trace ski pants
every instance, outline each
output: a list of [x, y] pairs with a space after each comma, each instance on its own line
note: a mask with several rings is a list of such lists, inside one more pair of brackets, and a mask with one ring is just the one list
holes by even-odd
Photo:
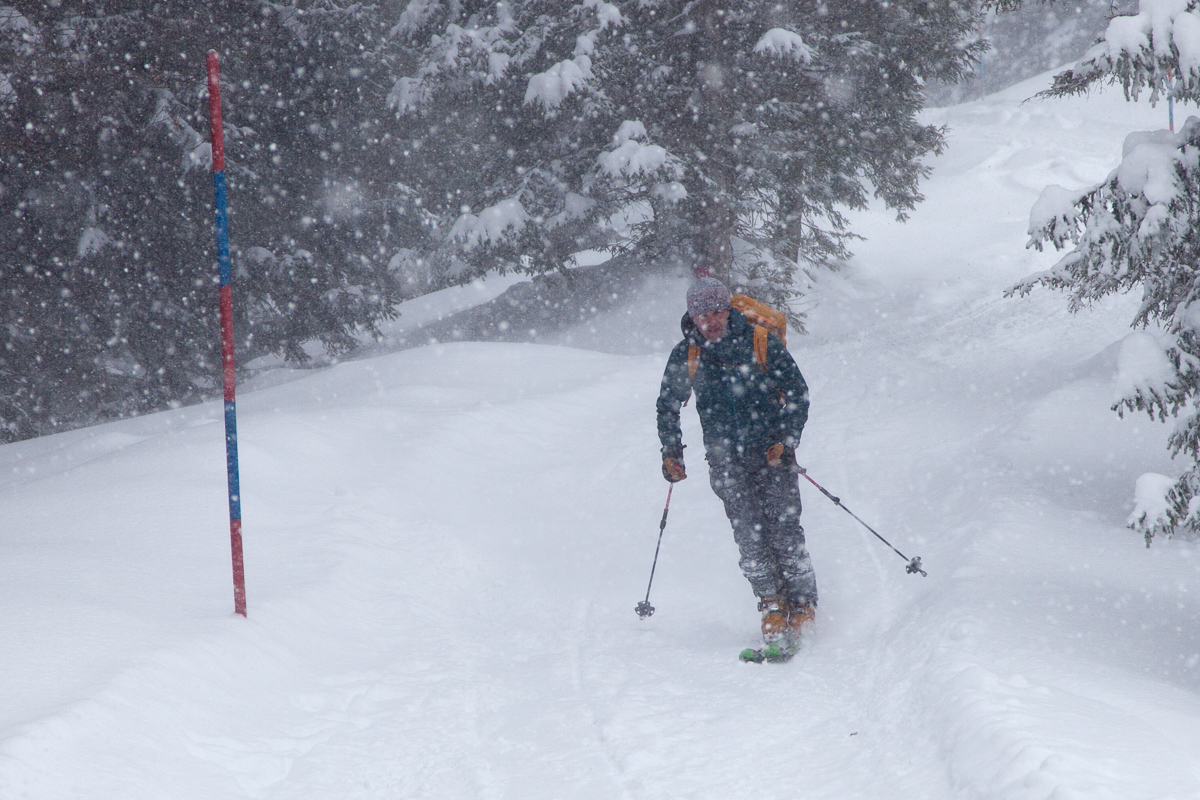
[[799, 519], [801, 511], [798, 474], [787, 464], [769, 467], [761, 458], [715, 458], [709, 455], [710, 485], [724, 504], [740, 553], [739, 565], [758, 598], [783, 597], [792, 605], [805, 604], [815, 607], [818, 599], [814, 572]]

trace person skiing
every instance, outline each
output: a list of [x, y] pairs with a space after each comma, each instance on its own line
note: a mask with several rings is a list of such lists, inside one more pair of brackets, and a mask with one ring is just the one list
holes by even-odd
[[765, 361], [754, 351], [755, 326], [732, 304], [729, 289], [714, 277], [701, 277], [687, 290], [687, 312], [680, 321], [684, 339], [673, 349], [666, 366], [657, 403], [657, 427], [662, 446], [663, 476], [672, 483], [686, 479], [679, 410], [695, 390], [712, 489], [724, 504], [740, 554], [739, 565], [759, 601], [764, 642], [795, 644], [804, 628], [813, 621], [818, 598], [814, 573], [800, 522], [801, 504], [795, 454], [809, 412], [808, 386], [790, 353], [774, 334], [768, 335]]

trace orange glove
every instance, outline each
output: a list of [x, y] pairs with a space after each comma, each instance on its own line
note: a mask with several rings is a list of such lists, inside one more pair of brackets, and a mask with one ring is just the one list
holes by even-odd
[[794, 463], [794, 454], [789, 457], [789, 449], [782, 443], [777, 443], [768, 448], [766, 455], [768, 466], [773, 467], [779, 466], [783, 463]]
[[675, 483], [683, 480], [687, 477], [684, 464], [682, 458], [668, 457], [664, 457], [662, 469], [664, 478], [670, 482]]

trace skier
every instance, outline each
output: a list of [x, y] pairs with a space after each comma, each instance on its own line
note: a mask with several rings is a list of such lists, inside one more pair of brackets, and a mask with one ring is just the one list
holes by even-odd
[[[765, 362], [754, 352], [754, 327], [742, 312], [732, 306], [728, 287], [713, 277], [701, 277], [687, 291], [687, 311], [681, 322], [684, 339], [673, 349], [666, 367], [657, 404], [657, 422], [663, 457], [662, 475], [672, 483], [686, 478], [679, 410], [695, 389], [712, 489], [724, 504], [740, 554], [739, 565], [759, 600], [763, 640], [768, 644], [796, 644], [804, 627], [813, 621], [817, 600], [815, 578], [800, 522], [801, 504], [794, 452], [808, 416], [809, 403], [806, 383], [791, 354], [773, 333], [768, 337]], [[694, 375], [689, 374], [689, 348], [692, 353]]]

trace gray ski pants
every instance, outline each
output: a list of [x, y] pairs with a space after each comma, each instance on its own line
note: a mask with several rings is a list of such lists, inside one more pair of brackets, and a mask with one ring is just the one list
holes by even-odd
[[801, 502], [797, 473], [786, 465], [770, 467], [756, 459], [709, 458], [710, 482], [714, 491], [723, 502], [740, 552], [739, 565], [758, 598], [782, 596], [791, 604], [805, 604], [815, 607], [818, 599], [814, 571], [806, 548], [803, 529], [800, 524]]

